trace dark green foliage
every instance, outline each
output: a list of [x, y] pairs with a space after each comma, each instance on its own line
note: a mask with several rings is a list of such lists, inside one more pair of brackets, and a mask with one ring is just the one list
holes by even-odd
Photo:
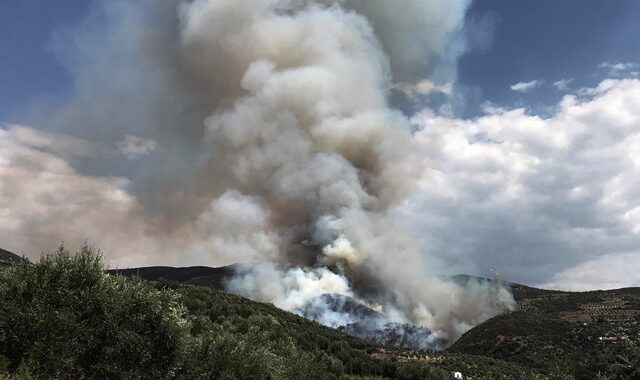
[[[277, 363], [272, 368], [285, 368], [284, 372], [273, 372], [280, 374], [285, 378], [333, 378], [340, 377], [344, 374], [364, 376], [381, 376], [384, 372], [384, 361], [368, 354], [376, 350], [377, 345], [344, 334], [293, 314], [276, 308], [268, 304], [258, 303], [214, 289], [190, 285], [181, 285], [165, 283], [157, 283], [159, 287], [172, 287], [180, 296], [181, 302], [185, 305], [192, 320], [192, 333], [197, 336], [206, 331], [209, 321], [223, 327], [223, 331], [234, 334], [229, 344], [245, 339], [250, 341], [248, 347], [261, 347], [269, 352], [276, 350], [285, 359], [282, 365]], [[259, 352], [258, 356], [262, 362], [267, 356]], [[232, 371], [240, 367], [236, 364], [232, 364]], [[248, 361], [254, 364], [257, 359], [253, 359]], [[201, 360], [206, 360], [207, 355], [203, 355]], [[393, 372], [398, 364], [393, 363]], [[244, 354], [240, 359], [248, 356]], [[436, 372], [441, 370], [433, 368]]]
[[[461, 371], [466, 378], [485, 379], [640, 379], [640, 351], [637, 340], [640, 335], [640, 292], [636, 289], [576, 293], [549, 291], [514, 285], [515, 295], [521, 307], [518, 311], [493, 318], [470, 330], [448, 352], [416, 351], [382, 346], [346, 335], [270, 305], [256, 302], [207, 287], [164, 281], [151, 282], [138, 278], [105, 273], [100, 254], [86, 245], [77, 254], [71, 254], [62, 248], [32, 264], [25, 260], [6, 260], [0, 267], [0, 379], [56, 378], [251, 379], [395, 378], [404, 379], [449, 379], [454, 371]], [[209, 285], [219, 280], [222, 272], [195, 266], [181, 272], [190, 280], [195, 272], [200, 283]], [[599, 336], [620, 337], [606, 344], [598, 340]], [[152, 268], [165, 274], [166, 268]]]
[[300, 350], [295, 345], [291, 338], [283, 334], [281, 325], [274, 319], [269, 317], [255, 316], [239, 324], [235, 324], [228, 322], [221, 325], [206, 322], [197, 329], [206, 328], [198, 334], [197, 351], [193, 353], [192, 362], [185, 366], [184, 377], [203, 376], [207, 378], [241, 378], [245, 379], [264, 378], [301, 378], [307, 376], [314, 378], [326, 378], [339, 375], [342, 371], [340, 363], [321, 353], [316, 356], [309, 352]]
[[218, 289], [224, 289], [224, 279], [233, 275], [238, 266], [233, 265], [221, 267], [192, 266], [194, 267], [174, 267], [158, 266], [135, 268], [109, 270], [108, 273], [126, 276], [136, 276], [146, 280], [155, 281], [169, 281], [186, 284], [190, 284], [206, 286]]
[[155, 289], [147, 283], [140, 280], [108, 276], [104, 273], [100, 255], [86, 244], [75, 256], [61, 248], [54, 254], [43, 256], [35, 266], [24, 261], [2, 268], [0, 272], [0, 354], [8, 359], [10, 371], [28, 373], [40, 378], [94, 377], [99, 378], [125, 377], [130, 378], [148, 377], [163, 378], [170, 377], [178, 367], [187, 347], [188, 327], [182, 317], [183, 309], [178, 303], [176, 295]]
[[414, 362], [407, 362], [407, 363], [400, 364], [395, 372], [395, 377], [399, 379], [406, 380], [437, 379], [449, 379], [453, 376], [447, 373], [430, 366], [427, 366], [420, 363]]
[[631, 288], [607, 291], [573, 292], [547, 291], [522, 286], [514, 286], [514, 295], [522, 307], [520, 311], [495, 317], [473, 328], [454, 344], [451, 351], [486, 356], [508, 361], [541, 372], [547, 377], [562, 377], [582, 379], [604, 378], [611, 379], [640, 379], [640, 351], [638, 347], [640, 339], [640, 325], [637, 320], [639, 312], [640, 288]]

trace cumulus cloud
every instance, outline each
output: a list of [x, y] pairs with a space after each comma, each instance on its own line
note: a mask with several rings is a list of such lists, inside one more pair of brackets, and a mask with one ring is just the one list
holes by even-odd
[[[421, 189], [405, 205], [405, 211], [416, 231], [422, 233], [426, 249], [451, 262], [454, 267], [486, 273], [490, 268], [506, 273], [510, 279], [531, 284], [548, 284], [555, 287], [584, 288], [598, 286], [592, 278], [576, 276], [582, 264], [592, 268], [595, 261], [606, 278], [614, 277], [619, 262], [636, 258], [640, 244], [640, 214], [638, 207], [640, 196], [640, 80], [606, 80], [588, 91], [588, 96], [565, 95], [553, 116], [545, 118], [529, 114], [523, 109], [498, 109], [486, 116], [471, 120], [453, 119], [435, 115], [427, 110], [413, 118], [413, 122], [422, 128], [415, 136], [428, 163], [421, 177]], [[599, 286], [633, 285], [636, 278], [621, 276], [617, 282], [604, 283]]]
[[633, 62], [619, 62], [615, 63], [609, 62], [603, 62], [597, 67], [608, 71], [608, 75], [612, 77], [636, 77], [640, 76], [640, 64]]
[[569, 89], [569, 87], [574, 80], [575, 79], [564, 79], [564, 78], [554, 82], [553, 85], [557, 90], [562, 91]]
[[542, 82], [538, 80], [531, 80], [533, 81], [523, 82], [519, 82], [514, 84], [509, 88], [513, 91], [525, 93], [537, 87], [542, 84]]
[[57, 133], [39, 131], [30, 127], [19, 125], [7, 125], [3, 127], [3, 137], [7, 143], [19, 145], [29, 148], [53, 154], [54, 155], [67, 158], [78, 157], [88, 157], [96, 155], [100, 153], [100, 149], [93, 144], [85, 140]]

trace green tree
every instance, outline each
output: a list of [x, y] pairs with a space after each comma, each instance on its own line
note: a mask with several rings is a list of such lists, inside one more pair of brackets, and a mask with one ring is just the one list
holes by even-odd
[[75, 255], [61, 247], [56, 253], [44, 255], [37, 263], [20, 262], [0, 269], [0, 354], [9, 360], [9, 371], [34, 375], [38, 378], [150, 378], [171, 378], [179, 369], [188, 349], [188, 326], [183, 316], [183, 309], [172, 292], [154, 289], [151, 285], [139, 279], [130, 279], [105, 274], [100, 252], [86, 244]]

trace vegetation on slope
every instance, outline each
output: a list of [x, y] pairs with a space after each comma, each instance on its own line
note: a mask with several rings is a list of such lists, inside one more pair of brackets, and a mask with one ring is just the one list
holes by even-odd
[[[569, 293], [514, 286], [514, 293], [521, 306], [519, 311], [496, 317], [470, 330], [448, 352], [418, 351], [387, 347], [350, 336], [264, 303], [259, 303], [212, 288], [175, 282], [183, 279], [148, 281], [136, 276], [126, 277], [105, 272], [100, 254], [86, 245], [75, 255], [62, 248], [32, 264], [25, 260], [11, 260], [0, 267], [0, 378], [152, 378], [157, 379], [228, 378], [287, 379], [360, 378], [451, 379], [453, 370], [462, 372], [466, 379], [516, 379], [637, 378], [640, 355], [637, 344], [640, 292], [636, 289], [601, 292]], [[200, 268], [188, 268], [188, 279], [200, 278], [192, 282], [212, 285], [221, 274]], [[610, 340], [600, 341], [600, 335]]]
[[177, 267], [157, 266], [136, 268], [118, 269], [114, 269], [108, 270], [108, 273], [131, 277], [133, 276], [152, 281], [164, 281], [205, 286], [217, 289], [224, 290], [224, 280], [234, 274], [236, 269], [236, 265], [228, 265], [230, 266], [216, 267], [197, 266], [189, 267]]
[[517, 285], [513, 289], [521, 310], [493, 318], [468, 331], [450, 350], [456, 352], [482, 355], [512, 362], [548, 375], [565, 374], [571, 378], [584, 379], [604, 378], [611, 379], [640, 379], [640, 289], [632, 288], [605, 291], [577, 292], [548, 291]]
[[35, 265], [24, 261], [0, 268], [0, 373], [31, 378], [290, 378], [337, 378], [345, 375], [408, 378], [448, 378], [448, 372], [429, 365], [416, 365], [370, 355], [377, 348], [372, 344], [343, 334], [273, 307], [204, 287], [145, 281], [139, 278], [130, 278], [106, 274], [100, 256], [88, 245], [74, 255], [62, 248], [56, 253], [44, 256]]

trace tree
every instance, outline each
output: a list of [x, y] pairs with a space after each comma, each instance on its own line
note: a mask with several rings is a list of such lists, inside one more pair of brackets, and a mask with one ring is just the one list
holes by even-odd
[[183, 309], [172, 292], [154, 289], [151, 285], [139, 279], [130, 279], [106, 275], [100, 252], [86, 244], [75, 255], [61, 247], [53, 254], [44, 255], [37, 263], [21, 262], [0, 268], [0, 354], [9, 360], [9, 371], [47, 378], [89, 377], [94, 378], [172, 378], [188, 353], [188, 325], [183, 316]]

